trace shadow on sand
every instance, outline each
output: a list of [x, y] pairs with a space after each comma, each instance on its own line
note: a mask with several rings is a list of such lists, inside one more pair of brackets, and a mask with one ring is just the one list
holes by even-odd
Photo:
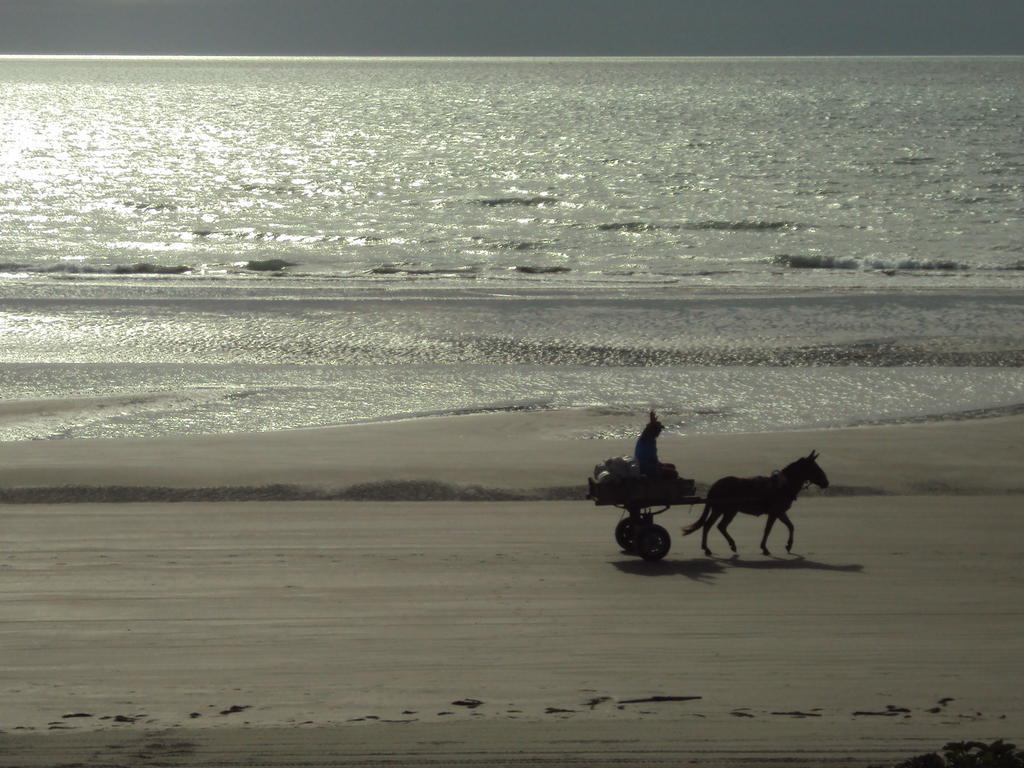
[[865, 567], [859, 564], [837, 565], [810, 560], [800, 555], [793, 555], [785, 557], [770, 556], [759, 559], [742, 559], [738, 554], [727, 558], [707, 557], [685, 560], [665, 560], [650, 562], [637, 558], [615, 561], [610, 563], [624, 573], [640, 576], [684, 576], [700, 582], [712, 582], [715, 576], [719, 576], [734, 568], [743, 568], [757, 570], [813, 570], [855, 573], [862, 573]]
[[627, 560], [614, 561], [610, 563], [624, 573], [640, 576], [685, 576], [696, 581], [711, 583], [714, 577], [723, 574], [727, 569], [719, 560], [705, 558], [690, 560], [663, 560], [650, 562], [637, 558], [631, 558]]

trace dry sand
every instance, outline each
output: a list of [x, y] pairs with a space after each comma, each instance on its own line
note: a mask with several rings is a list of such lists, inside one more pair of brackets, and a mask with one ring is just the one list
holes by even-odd
[[[342, 766], [881, 765], [961, 739], [1024, 741], [1024, 559], [1021, 554], [1024, 418], [1004, 418], [814, 432], [662, 438], [662, 455], [704, 483], [722, 475], [764, 473], [816, 448], [839, 495], [807, 495], [796, 502], [794, 555], [784, 554], [782, 529], [774, 533], [772, 558], [757, 552], [762, 522], [742, 515], [732, 526], [741, 554], [733, 559], [713, 533], [714, 559], [699, 554], [699, 539], [678, 534], [699, 509], [674, 508], [658, 519], [673, 533], [673, 548], [663, 562], [647, 563], [619, 552], [611, 535], [620, 512], [583, 501], [274, 501], [268, 502], [11, 504], [0, 506], [0, 617], [0, 766]], [[644, 416], [577, 411], [480, 415], [258, 435], [141, 440], [32, 442], [0, 444], [0, 484], [70, 500], [85, 487], [141, 486], [156, 498], [170, 489], [292, 484], [322, 489], [405, 480], [512, 489], [581, 486], [597, 460], [631, 451], [631, 439], [582, 439], [620, 430]]]

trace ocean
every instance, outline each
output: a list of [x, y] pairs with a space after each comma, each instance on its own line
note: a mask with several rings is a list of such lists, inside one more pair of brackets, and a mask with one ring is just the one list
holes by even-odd
[[[0, 441], [262, 431], [507, 409], [587, 407], [640, 415], [655, 407], [671, 433], [768, 431], [981, 416], [1024, 409], [1024, 57], [930, 58], [459, 59], [0, 57], [0, 390], [4, 401], [62, 401], [60, 408], [0, 408]], [[612, 436], [598, 428], [580, 438]]]

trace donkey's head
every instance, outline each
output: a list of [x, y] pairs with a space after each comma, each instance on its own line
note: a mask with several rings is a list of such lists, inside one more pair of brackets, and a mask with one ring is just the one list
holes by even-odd
[[828, 477], [817, 463], [817, 459], [819, 455], [814, 449], [809, 455], [794, 462], [794, 468], [801, 479], [802, 483], [812, 483], [823, 489], [828, 488], [829, 484]]

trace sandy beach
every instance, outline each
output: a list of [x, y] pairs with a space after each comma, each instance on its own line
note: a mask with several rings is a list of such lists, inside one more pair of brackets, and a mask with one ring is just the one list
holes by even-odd
[[[6, 549], [0, 557], [3, 665], [0, 681], [0, 764], [7, 766], [340, 766], [883, 765], [963, 739], [1024, 741], [1022, 568], [1024, 416], [819, 431], [661, 438], [661, 455], [702, 484], [727, 474], [764, 474], [816, 448], [833, 485], [828, 494], [807, 492], [793, 508], [797, 539], [791, 555], [776, 530], [770, 557], [758, 552], [762, 522], [742, 515], [731, 528], [741, 550], [734, 558], [714, 532], [710, 558], [679, 531], [700, 509], [675, 506], [658, 519], [674, 536], [668, 557], [652, 564], [620, 552], [611, 535], [621, 512], [582, 499], [594, 463], [633, 450], [627, 432], [644, 414], [580, 411], [495, 413], [260, 434], [142, 440], [57, 440], [0, 444], [0, 518]], [[61, 411], [60, 403], [9, 404], [3, 418]]]

